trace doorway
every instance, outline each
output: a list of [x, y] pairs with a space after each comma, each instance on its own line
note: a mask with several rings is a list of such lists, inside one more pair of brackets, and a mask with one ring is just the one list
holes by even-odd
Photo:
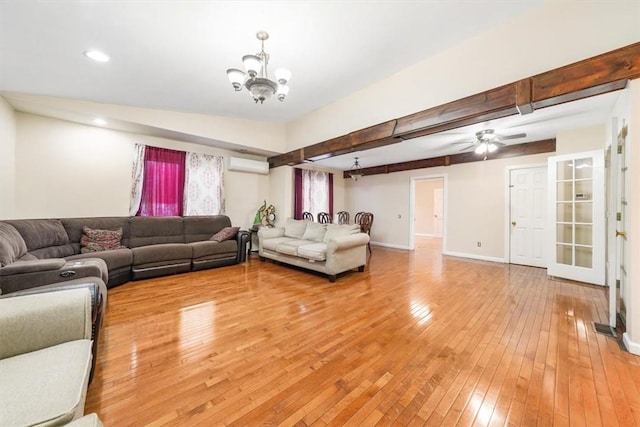
[[415, 243], [416, 239], [441, 239], [442, 245], [441, 246], [444, 250], [445, 220], [446, 181], [445, 176], [430, 176], [428, 177], [418, 177], [412, 178], [410, 216], [410, 250], [415, 249]]
[[545, 229], [547, 217], [547, 166], [534, 166], [513, 168], [509, 170], [509, 196], [508, 200], [509, 208], [509, 263], [538, 267], [546, 267], [545, 252]]

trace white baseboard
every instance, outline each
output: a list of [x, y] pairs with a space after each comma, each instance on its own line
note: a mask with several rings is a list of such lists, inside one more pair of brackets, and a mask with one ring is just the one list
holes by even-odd
[[410, 250], [409, 246], [392, 244], [387, 243], [377, 242], [371, 241], [370, 244], [374, 246], [378, 246], [390, 248], [395, 249], [406, 250]]
[[626, 332], [624, 333], [623, 334], [623, 341], [625, 345], [625, 346], [629, 352], [635, 355], [640, 355], [640, 343], [632, 342], [627, 332]]
[[500, 263], [504, 263], [506, 262], [504, 258], [494, 257], [472, 254], [463, 253], [448, 251], [443, 251], [443, 255], [458, 257], [463, 258], [467, 258], [480, 260]]

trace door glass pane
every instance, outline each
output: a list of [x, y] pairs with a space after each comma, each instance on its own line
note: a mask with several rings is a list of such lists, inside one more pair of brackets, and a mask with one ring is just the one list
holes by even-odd
[[557, 181], [566, 180], [573, 180], [573, 160], [568, 160], [566, 161], [562, 161], [557, 163]]
[[557, 203], [557, 222], [573, 222], [573, 203]]
[[557, 201], [573, 201], [573, 182], [557, 182]]
[[564, 243], [573, 244], [573, 225], [569, 224], [557, 224], [557, 243]]
[[560, 264], [573, 265], [572, 256], [572, 246], [570, 245], [557, 244], [557, 256], [556, 261]]
[[575, 203], [575, 221], [579, 223], [592, 223], [592, 202], [586, 202], [582, 203]]
[[586, 180], [582, 181], [575, 181], [575, 200], [591, 200], [592, 196], [592, 180]]
[[588, 225], [576, 224], [575, 227], [575, 243], [582, 245], [592, 245], [592, 225]]
[[581, 159], [575, 159], [575, 179], [579, 179], [592, 178], [593, 174], [593, 162], [592, 158], [585, 158]]
[[575, 247], [576, 256], [576, 260], [575, 265], [581, 267], [592, 268], [592, 247]]

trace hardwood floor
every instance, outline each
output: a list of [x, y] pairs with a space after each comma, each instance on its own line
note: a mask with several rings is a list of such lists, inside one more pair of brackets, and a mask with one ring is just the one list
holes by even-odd
[[333, 284], [320, 276], [251, 258], [246, 264], [131, 283], [110, 290], [96, 374], [88, 392], [86, 412], [97, 412], [106, 426], [217, 425], [253, 426], [398, 425], [486, 426], [583, 425], [640, 426], [640, 358], [621, 351], [615, 339], [593, 333], [591, 321], [606, 322], [606, 301], [603, 289], [549, 280], [541, 269], [440, 256], [439, 239], [421, 239], [414, 253], [374, 247], [367, 270], [343, 275]]

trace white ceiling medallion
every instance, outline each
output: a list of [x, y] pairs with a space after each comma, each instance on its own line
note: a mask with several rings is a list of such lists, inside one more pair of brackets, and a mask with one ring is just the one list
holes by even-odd
[[256, 103], [260, 102], [261, 104], [275, 94], [280, 101], [284, 101], [289, 91], [287, 83], [291, 77], [291, 73], [288, 69], [280, 68], [275, 70], [275, 75], [277, 82], [269, 79], [267, 69], [269, 60], [269, 56], [264, 50], [264, 41], [270, 37], [266, 31], [259, 31], [256, 35], [257, 39], [261, 41], [261, 51], [255, 55], [245, 55], [242, 59], [246, 73], [238, 69], [228, 69], [227, 74], [230, 81], [236, 91], [240, 91], [243, 86], [247, 88]]

